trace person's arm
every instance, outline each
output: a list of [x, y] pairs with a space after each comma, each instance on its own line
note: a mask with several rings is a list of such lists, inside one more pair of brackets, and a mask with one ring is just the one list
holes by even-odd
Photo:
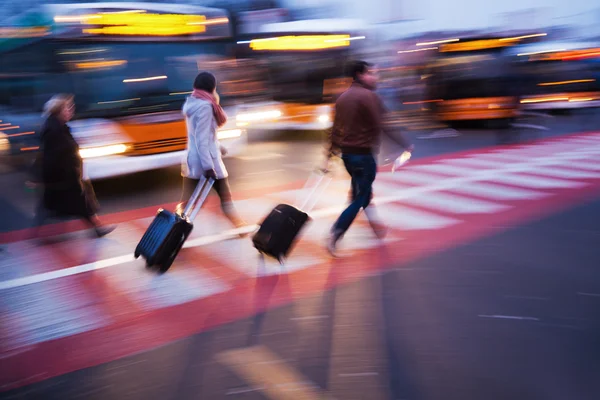
[[210, 148], [212, 136], [212, 110], [210, 106], [202, 107], [194, 114], [194, 131], [193, 133], [195, 137], [196, 150], [199, 156], [202, 169], [205, 173], [206, 176], [212, 175], [213, 179], [215, 174], [215, 168], [213, 159], [210, 153]]
[[335, 154], [339, 153], [340, 147], [340, 138], [341, 134], [340, 123], [340, 117], [336, 107], [334, 111], [334, 121], [332, 127], [329, 131], [328, 138], [327, 154], [327, 158], [331, 158]]
[[378, 131], [385, 135], [409, 152], [411, 152], [414, 147], [398, 129], [393, 135], [389, 124], [386, 120], [389, 113], [383, 102], [376, 93], [372, 93], [371, 98], [367, 101], [365, 101], [365, 105], [372, 117], [372, 121]]

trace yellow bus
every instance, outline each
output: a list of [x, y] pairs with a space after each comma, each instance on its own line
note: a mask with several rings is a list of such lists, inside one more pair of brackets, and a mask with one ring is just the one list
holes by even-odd
[[437, 52], [425, 75], [427, 82], [427, 102], [437, 120], [450, 123], [461, 121], [485, 120], [507, 123], [517, 115], [519, 93], [511, 60], [507, 53], [509, 49], [524, 41], [544, 36], [544, 34], [531, 34], [512, 37], [455, 38], [441, 41], [431, 44]]
[[241, 34], [238, 38], [238, 58], [243, 59], [254, 60], [263, 66], [261, 71], [262, 85], [266, 86], [269, 95], [269, 99], [240, 106], [237, 116], [238, 125], [267, 130], [323, 130], [331, 127], [335, 98], [350, 85], [350, 80], [344, 76], [344, 68], [346, 61], [360, 49], [365, 37], [361, 33], [361, 26], [359, 21], [339, 19], [319, 19], [264, 24], [258, 33]]
[[[75, 94], [76, 116], [70, 124], [74, 136], [80, 145], [86, 173], [90, 179], [100, 179], [180, 164], [185, 155], [186, 131], [181, 108], [199, 70], [211, 70], [219, 80], [234, 80], [237, 72], [230, 22], [224, 10], [199, 7], [150, 3], [112, 3], [46, 5], [28, 13], [2, 29], [0, 43], [0, 142], [6, 154], [25, 154], [35, 152], [38, 148], [42, 106], [54, 93], [67, 92]], [[225, 110], [232, 114], [229, 123], [218, 132], [219, 138], [232, 157], [242, 151], [247, 141], [245, 128], [236, 126], [235, 112], [228, 108], [232, 97], [226, 94], [221, 97]]]

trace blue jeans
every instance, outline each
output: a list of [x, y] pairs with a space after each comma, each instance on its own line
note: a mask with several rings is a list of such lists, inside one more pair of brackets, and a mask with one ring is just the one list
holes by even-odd
[[333, 233], [338, 240], [349, 228], [361, 209], [365, 208], [370, 204], [372, 196], [372, 186], [376, 176], [377, 166], [373, 155], [343, 154], [342, 159], [346, 169], [351, 176], [352, 194], [351, 202], [335, 223], [333, 227]]

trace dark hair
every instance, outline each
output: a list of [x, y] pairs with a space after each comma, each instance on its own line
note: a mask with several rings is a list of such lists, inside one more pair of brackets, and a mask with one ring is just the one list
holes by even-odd
[[194, 81], [193, 87], [196, 89], [205, 91], [211, 94], [215, 90], [216, 86], [216, 78], [212, 73], [208, 72], [202, 72], [197, 75]]
[[352, 61], [347, 64], [346, 69], [346, 75], [350, 77], [354, 80], [356, 80], [358, 75], [360, 74], [364, 74], [372, 65], [365, 61], [359, 61]]

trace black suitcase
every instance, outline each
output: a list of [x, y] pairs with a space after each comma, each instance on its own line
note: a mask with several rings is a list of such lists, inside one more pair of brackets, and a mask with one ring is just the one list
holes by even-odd
[[182, 214], [174, 213], [163, 209], [159, 209], [156, 216], [144, 234], [136, 248], [134, 254], [136, 259], [142, 256], [146, 259], [146, 263], [148, 267], [157, 266], [161, 273], [168, 271], [181, 248], [193, 229], [193, 221], [209, 193], [214, 181], [213, 179], [207, 179], [202, 178], [196, 188], [185, 209]]
[[[254, 247], [262, 254], [267, 255], [276, 259], [282, 264], [292, 249], [301, 230], [310, 219], [309, 215], [303, 210], [307, 205], [309, 201], [319, 187], [325, 176], [322, 174], [311, 193], [300, 208], [295, 207], [287, 204], [279, 204], [270, 212], [260, 225], [259, 229], [252, 238]], [[316, 199], [309, 209], [310, 210], [316, 203]], [[325, 190], [325, 186], [321, 193]], [[327, 180], [330, 182], [331, 178]]]

